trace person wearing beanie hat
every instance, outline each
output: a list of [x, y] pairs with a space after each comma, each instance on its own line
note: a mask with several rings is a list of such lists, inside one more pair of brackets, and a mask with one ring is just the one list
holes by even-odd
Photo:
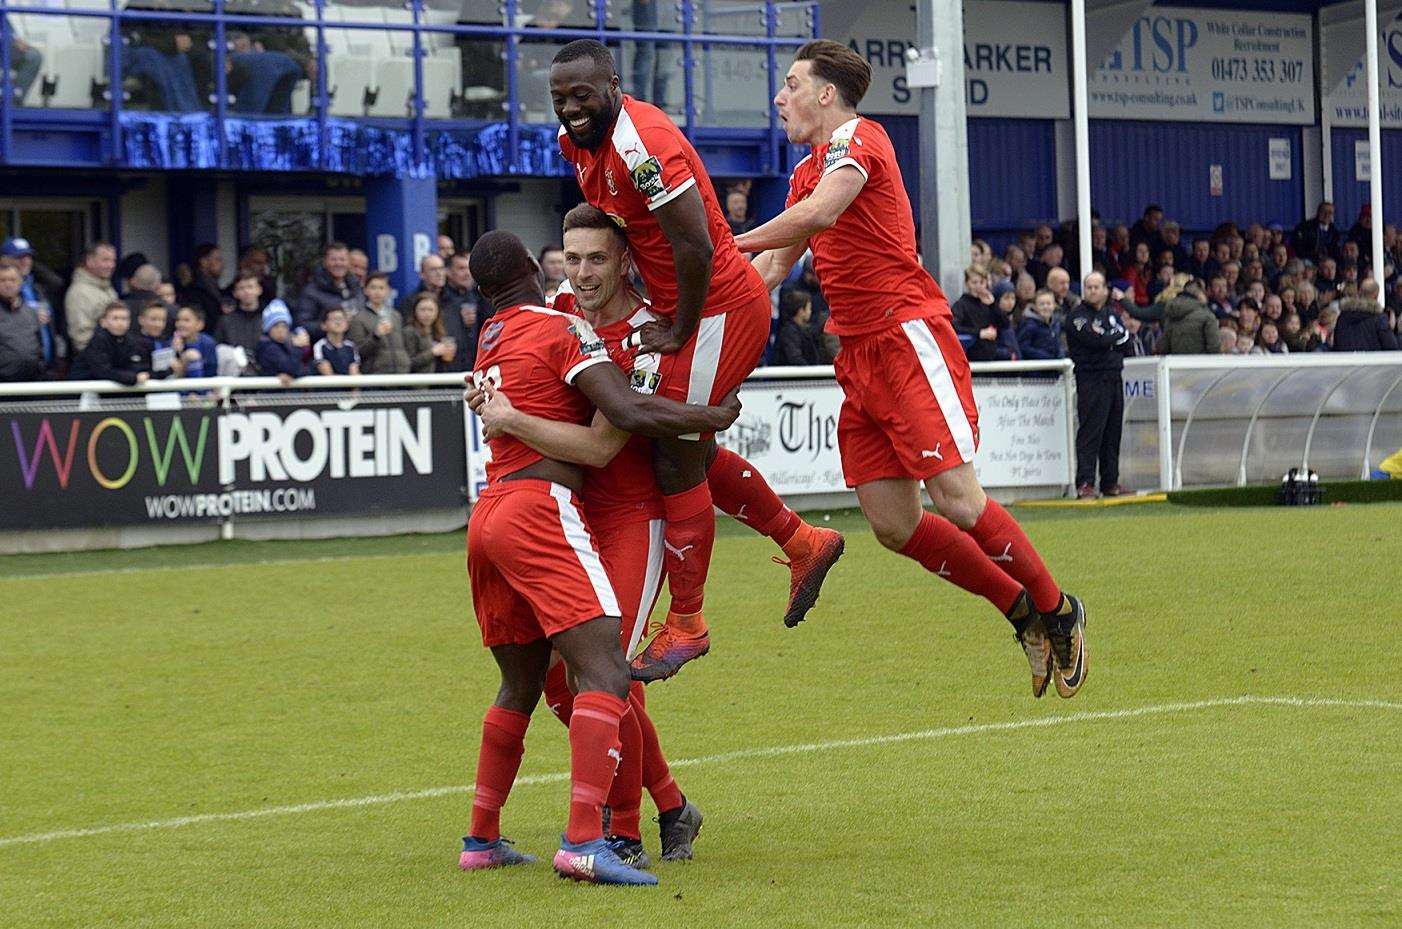
[[[297, 345], [291, 329], [292, 317], [285, 303], [279, 299], [274, 299], [264, 310], [262, 316], [263, 337], [257, 345], [256, 358], [260, 372], [265, 376], [275, 376], [285, 384], [307, 373], [302, 357], [304, 345]], [[299, 331], [298, 336], [304, 343], [306, 339], [305, 332]]]

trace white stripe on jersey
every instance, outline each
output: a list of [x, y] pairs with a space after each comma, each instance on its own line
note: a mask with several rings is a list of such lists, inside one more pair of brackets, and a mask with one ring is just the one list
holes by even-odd
[[975, 455], [975, 444], [973, 431], [940, 348], [925, 319], [915, 319], [902, 323], [902, 327], [915, 350], [938, 405], [961, 457], [965, 462], [972, 463]]
[[592, 542], [592, 538], [572, 500], [572, 493], [567, 487], [551, 483], [551, 494], [556, 501], [564, 537], [573, 550], [592, 586], [604, 615], [617, 617], [621, 615], [613, 589]]
[[666, 521], [662, 519], [649, 520], [649, 538], [644, 580], [639, 603], [636, 610], [634, 627], [630, 635], [625, 654], [629, 659], [633, 657], [659, 595], [661, 582], [664, 575], [665, 537]]

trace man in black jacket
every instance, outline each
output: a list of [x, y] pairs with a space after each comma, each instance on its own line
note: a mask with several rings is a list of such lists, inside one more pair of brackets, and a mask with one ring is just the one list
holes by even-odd
[[980, 265], [973, 264], [967, 267], [964, 274], [965, 290], [951, 308], [954, 329], [962, 337], [970, 337], [974, 340], [964, 348], [970, 361], [996, 360], [1000, 327], [996, 304], [990, 289], [988, 272]]
[[73, 380], [110, 380], [130, 386], [145, 383], [150, 377], [150, 352], [143, 341], [130, 333], [131, 315], [125, 303], [118, 301], [109, 304], [104, 310], [90, 342], [76, 357], [69, 376]]
[[454, 253], [448, 260], [447, 280], [439, 296], [441, 316], [447, 335], [457, 340], [458, 350], [454, 359], [448, 366], [448, 370], [470, 371], [475, 361], [478, 337], [482, 326], [492, 315], [493, 309], [477, 288], [470, 272], [468, 251]]
[[1358, 297], [1343, 299], [1339, 305], [1340, 313], [1333, 333], [1333, 350], [1337, 352], [1351, 351], [1396, 351], [1399, 347], [1398, 340], [1388, 323], [1387, 315], [1379, 300], [1380, 292], [1378, 284], [1371, 277], [1360, 285]]
[[21, 293], [21, 275], [14, 263], [5, 259], [0, 264], [0, 382], [42, 381], [44, 372], [44, 358], [40, 332], [41, 324], [33, 307], [25, 301]]
[[1127, 492], [1119, 483], [1119, 457], [1124, 407], [1122, 373], [1126, 347], [1131, 337], [1121, 321], [1118, 310], [1112, 303], [1104, 274], [1094, 272], [1086, 277], [1083, 288], [1084, 300], [1069, 315], [1065, 332], [1076, 378], [1078, 427], [1076, 436], [1077, 496], [1082, 499], [1094, 498], [1097, 463], [1103, 496], [1118, 496]]
[[184, 288], [180, 296], [183, 305], [194, 306], [202, 312], [208, 325], [213, 327], [222, 314], [224, 298], [219, 285], [219, 280], [224, 268], [222, 253], [218, 246], [211, 243], [205, 243], [198, 246], [195, 252], [195, 262], [192, 281], [188, 287]]

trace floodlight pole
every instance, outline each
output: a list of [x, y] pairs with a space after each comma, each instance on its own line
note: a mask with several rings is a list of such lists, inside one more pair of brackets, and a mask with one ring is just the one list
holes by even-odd
[[916, 49], [908, 53], [907, 78], [909, 88], [919, 89], [920, 193], [917, 217], [921, 227], [920, 243], [923, 262], [948, 295], [962, 292], [962, 271], [970, 258], [971, 214], [968, 171], [962, 0], [916, 0]]
[[1383, 239], [1384, 228], [1383, 207], [1383, 173], [1380, 122], [1379, 55], [1378, 45], [1379, 31], [1377, 0], [1365, 0], [1366, 64], [1370, 182], [1372, 267], [1374, 279], [1379, 285], [1381, 299], [1386, 286], [1386, 272]]
[[1085, 0], [1071, 0], [1073, 99], [1073, 107], [1077, 188], [1077, 216], [1079, 263], [1079, 281], [1083, 284], [1092, 267], [1091, 223], [1092, 219], [1090, 181], [1090, 154], [1088, 121], [1088, 80]]

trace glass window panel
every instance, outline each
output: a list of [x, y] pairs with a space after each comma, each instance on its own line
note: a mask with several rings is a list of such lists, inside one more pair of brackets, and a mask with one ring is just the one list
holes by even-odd
[[[780, 37], [795, 38], [811, 38], [814, 34], [814, 5], [810, 3], [776, 3], [775, 8], [777, 22], [775, 35]], [[784, 52], [780, 57], [785, 59], [792, 56]]]
[[595, 28], [596, 22], [591, 3], [587, 0], [517, 0], [517, 17], [519, 25], [524, 28], [547, 30], [562, 28]]
[[[212, 23], [167, 20], [123, 20], [120, 54], [125, 105], [128, 109], [183, 113], [207, 111], [212, 108], [215, 85]], [[124, 9], [136, 11], [175, 11], [195, 13], [210, 12], [213, 4], [197, 0], [137, 0], [124, 4]]]
[[111, 22], [104, 18], [33, 14], [8, 14], [12, 37], [10, 52], [10, 76], [14, 93], [21, 106], [50, 109], [81, 109], [104, 108], [110, 104], [107, 97], [108, 77], [105, 37]]
[[752, 36], [766, 36], [764, 0], [698, 0], [694, 5], [694, 32], [705, 34]]
[[229, 57], [227, 80], [230, 114], [243, 117], [264, 115], [278, 117], [314, 113], [315, 85], [318, 75], [316, 27], [290, 22], [283, 27], [263, 24], [243, 26], [236, 21], [238, 16], [282, 17], [292, 20], [312, 20], [315, 16], [314, 5], [303, 6], [290, 0], [226, 0], [224, 9], [231, 19], [225, 30]]
[[[504, 43], [461, 35], [439, 34], [434, 36], [427, 49], [425, 115], [429, 118], [454, 118], [497, 122], [507, 119], [507, 89]], [[444, 100], [439, 81], [447, 81], [448, 85], [459, 89]], [[442, 75], [430, 81], [427, 76], [431, 70]]]
[[522, 41], [518, 47], [518, 68], [517, 91], [520, 110], [519, 117], [522, 122], [552, 124], [557, 122], [550, 99], [549, 84], [549, 74], [551, 63], [555, 55], [566, 42]]
[[694, 82], [694, 106], [701, 126], [759, 127], [768, 126], [770, 97], [767, 74], [767, 55], [764, 49], [727, 45], [697, 46]]
[[679, 122], [685, 117], [685, 98], [684, 59], [682, 46], [676, 42], [625, 42], [621, 54], [616, 52], [624, 92], [658, 106]]
[[606, 11], [606, 23], [608, 27], [634, 30], [644, 32], [682, 32], [680, 8], [676, 0], [612, 0]]

